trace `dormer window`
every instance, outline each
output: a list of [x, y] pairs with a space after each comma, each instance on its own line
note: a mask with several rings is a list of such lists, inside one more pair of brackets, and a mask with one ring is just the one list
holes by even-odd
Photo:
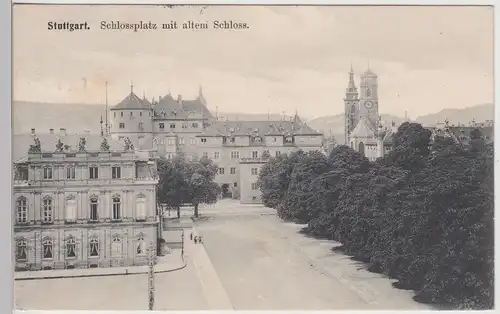
[[164, 123], [159, 123], [159, 128], [163, 130], [164, 128]]

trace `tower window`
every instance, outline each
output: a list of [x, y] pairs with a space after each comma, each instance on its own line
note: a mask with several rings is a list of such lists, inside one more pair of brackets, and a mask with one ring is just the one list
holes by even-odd
[[123, 123], [119, 123], [119, 128], [121, 129], [125, 128], [125, 124]]
[[371, 97], [372, 95], [371, 89], [367, 89], [366, 92], [366, 97]]

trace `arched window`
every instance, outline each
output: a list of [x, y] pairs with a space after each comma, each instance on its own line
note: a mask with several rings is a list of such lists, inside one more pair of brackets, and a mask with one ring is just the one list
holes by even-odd
[[90, 238], [89, 245], [89, 255], [92, 257], [98, 257], [99, 255], [99, 241], [97, 237], [94, 236]]
[[52, 238], [48, 237], [45, 237], [42, 242], [43, 254], [43, 258], [46, 259], [52, 259], [53, 257], [53, 243]]
[[119, 235], [115, 234], [112, 238], [111, 249], [111, 255], [115, 257], [117, 257], [121, 256], [122, 250], [122, 245], [121, 238]]
[[77, 217], [77, 203], [76, 199], [74, 195], [71, 195], [67, 197], [66, 202], [66, 212], [65, 210], [66, 221], [71, 222], [72, 222], [76, 221]]
[[19, 197], [16, 203], [16, 212], [17, 222], [20, 223], [26, 223], [27, 221], [27, 199], [24, 197]]
[[146, 244], [144, 239], [144, 235], [142, 234], [140, 234], [137, 239], [137, 243], [136, 254], [139, 255], [145, 255], [146, 253]]
[[120, 196], [116, 195], [114, 195], [112, 200], [113, 202], [112, 206], [113, 210], [112, 217], [113, 220], [120, 220], [121, 218], [121, 203]]
[[145, 220], [147, 215], [146, 210], [146, 200], [145, 195], [141, 193], [142, 194], [138, 194], [136, 200], [136, 219], [139, 220]]
[[26, 239], [22, 238], [20, 239], [18, 239], [16, 243], [16, 260], [19, 261], [23, 261], [27, 260], [27, 243]]
[[48, 197], [45, 197], [42, 202], [42, 222], [47, 223], [49, 223], [53, 222], [53, 210], [52, 206], [53, 202], [52, 203], [52, 198]]
[[98, 214], [98, 197], [96, 196], [92, 196], [90, 199], [90, 213], [89, 220], [93, 221], [97, 221], [99, 219]]
[[365, 156], [365, 146], [363, 142], [361, 142], [360, 144], [359, 142], [358, 148], [358, 152], [363, 156]]
[[74, 237], [71, 236], [66, 239], [66, 257], [71, 258], [72, 258], [76, 257], [76, 242]]

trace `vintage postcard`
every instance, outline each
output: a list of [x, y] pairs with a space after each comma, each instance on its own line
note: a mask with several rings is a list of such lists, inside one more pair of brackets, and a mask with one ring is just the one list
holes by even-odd
[[494, 305], [493, 186], [493, 6], [310, 6], [62, 5], [18, 4], [13, 6], [13, 146], [12, 251], [15, 269], [14, 295], [16, 309], [33, 310], [399, 310], [492, 309]]

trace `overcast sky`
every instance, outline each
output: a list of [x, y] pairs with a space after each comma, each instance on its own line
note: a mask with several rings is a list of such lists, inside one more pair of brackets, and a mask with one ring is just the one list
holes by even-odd
[[[343, 101], [351, 61], [357, 76], [366, 69], [369, 61], [372, 70], [379, 75], [380, 112], [403, 116], [406, 110], [412, 118], [446, 108], [461, 108], [477, 104], [493, 102], [493, 9], [489, 7], [308, 7], [208, 7], [200, 16], [200, 8], [176, 7], [172, 9], [156, 6], [65, 6], [15, 5], [13, 16], [14, 100], [68, 103], [105, 103], [105, 81], [109, 80], [109, 104], [116, 104], [129, 93], [132, 80], [136, 94], [150, 98], [171, 92], [189, 98], [195, 97], [201, 84], [210, 109], [228, 112], [266, 113], [270, 111], [292, 113], [296, 110], [307, 117], [337, 114], [343, 112]], [[102, 20], [128, 22], [151, 21], [158, 24], [174, 20], [180, 22], [189, 20], [198, 21], [231, 20], [245, 22], [251, 27], [245, 30], [233, 30], [119, 31], [99, 30]], [[56, 32], [47, 30], [47, 21], [89, 22], [93, 30], [85, 32]]]

